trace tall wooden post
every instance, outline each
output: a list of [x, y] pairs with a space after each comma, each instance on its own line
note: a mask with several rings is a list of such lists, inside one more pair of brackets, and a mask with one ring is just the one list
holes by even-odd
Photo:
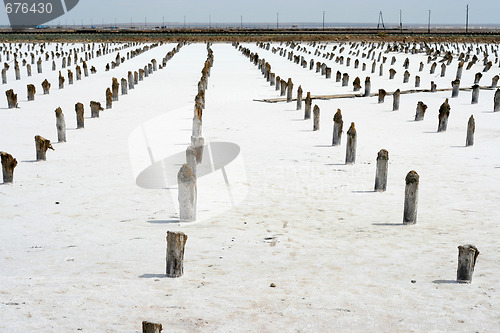
[[35, 98], [36, 89], [34, 85], [33, 84], [29, 84], [28, 86], [27, 84], [27, 97], [28, 101], [33, 101]]
[[305, 101], [305, 106], [304, 119], [310, 119], [311, 117], [311, 107], [312, 101], [311, 97], [310, 92], [307, 92], [306, 98]]
[[119, 85], [118, 81], [114, 76], [112, 79], [112, 101], [118, 101], [118, 95]]
[[302, 106], [302, 97], [303, 91], [300, 85], [299, 86], [297, 93], [297, 103], [296, 110], [301, 110]]
[[179, 277], [183, 275], [183, 262], [184, 256], [185, 246], [188, 236], [181, 232], [172, 232], [168, 231], [166, 239], [167, 243], [166, 266], [166, 276], [173, 278]]
[[337, 146], [341, 144], [341, 138], [343, 130], [343, 123], [341, 111], [339, 108], [333, 118], [334, 125], [333, 128], [333, 133], [332, 146]]
[[348, 164], [353, 164], [355, 163], [356, 155], [357, 135], [354, 122], [351, 122], [350, 128], [347, 132], [346, 156], [345, 163]]
[[50, 90], [50, 88], [51, 84], [49, 83], [47, 79], [45, 79], [42, 83], [43, 94], [46, 95], [44, 94], [49, 94]]
[[179, 215], [180, 221], [195, 221], [196, 219], [197, 184], [196, 179], [193, 173], [189, 165], [190, 164], [185, 163], [181, 168], [178, 174], [178, 197], [180, 213]]
[[77, 125], [77, 129], [84, 128], [84, 105], [81, 103], [79, 102], [75, 104], [75, 108]]
[[442, 132], [446, 131], [447, 127], [448, 120], [450, 113], [450, 106], [448, 103], [448, 99], [446, 99], [444, 103], [440, 106], [438, 118], [439, 122], [438, 127], [438, 132]]
[[367, 97], [371, 96], [370, 95], [371, 89], [371, 85], [370, 78], [368, 75], [365, 80], [365, 88], [364, 95], [362, 96]]
[[91, 118], [99, 118], [99, 114], [103, 109], [101, 106], [100, 102], [92, 101], [90, 102], [91, 114]]
[[476, 104], [478, 103], [479, 93], [480, 92], [479, 85], [478, 86], [477, 84], [472, 87], [472, 95], [471, 104]]
[[313, 131], [318, 131], [320, 128], [320, 109], [316, 104], [313, 109]]
[[407, 175], [405, 179], [406, 182], [405, 191], [404, 209], [403, 222], [405, 224], [415, 224], [417, 219], [418, 194], [419, 176], [416, 172], [412, 170]]
[[466, 146], [472, 146], [474, 143], [475, 123], [475, 121], [473, 115], [471, 115], [468, 121], [467, 130], [466, 142]]
[[385, 191], [387, 186], [388, 164], [389, 157], [388, 152], [387, 150], [383, 149], [382, 149], [378, 152], [377, 159], [376, 173], [375, 182], [375, 188], [374, 186], [375, 191]]
[[61, 108], [59, 107], [55, 110], [56, 120], [56, 126], [58, 138], [58, 142], [60, 143], [62, 142], [66, 142], [66, 127], [64, 115]]
[[384, 103], [385, 97], [387, 93], [386, 92], [384, 89], [379, 89], [378, 96], [378, 102], [379, 104]]
[[112, 107], [113, 93], [112, 93], [110, 88], [108, 87], [106, 90], [105, 96], [106, 98], [106, 109], [111, 109]]
[[400, 89], [397, 89], [393, 94], [393, 111], [397, 111], [399, 110], [400, 98]]
[[292, 101], [293, 84], [291, 78], [289, 78], [287, 84], [287, 103], [291, 103]]

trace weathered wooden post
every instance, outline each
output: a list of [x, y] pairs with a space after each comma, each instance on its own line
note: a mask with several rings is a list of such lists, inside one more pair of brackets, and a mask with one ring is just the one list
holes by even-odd
[[439, 120], [438, 128], [437, 132], [442, 132], [446, 131], [447, 127], [448, 120], [450, 112], [450, 106], [448, 103], [448, 99], [446, 99], [444, 103], [440, 106], [438, 118]]
[[39, 135], [37, 135], [36, 137], [35, 135], [36, 155], [36, 161], [45, 161], [46, 159], [46, 151], [49, 149], [54, 150], [50, 142], [50, 140], [44, 138]]
[[2, 168], [3, 178], [3, 183], [5, 184], [14, 182], [13, 181], [13, 177], [14, 169], [17, 165], [17, 161], [13, 156], [8, 153], [4, 152], [0, 152]]
[[129, 91], [130, 89], [134, 89], [134, 77], [132, 71], [128, 71], [128, 87]]
[[415, 86], [416, 88], [420, 87], [420, 83], [421, 79], [420, 76], [415, 76]]
[[196, 212], [197, 190], [197, 185], [196, 178], [193, 173], [189, 165], [190, 164], [185, 163], [181, 168], [178, 174], [178, 197], [180, 213], [179, 216], [181, 222], [187, 221], [187, 222], [196, 220]]
[[473, 115], [471, 115], [468, 121], [467, 130], [466, 142], [466, 146], [472, 146], [474, 143], [475, 123], [475, 121]]
[[121, 81], [121, 91], [122, 95], [127, 95], [127, 91], [128, 85], [127, 80], [124, 78], [122, 78]]
[[392, 68], [389, 70], [389, 79], [394, 79], [394, 77], [397, 72]]
[[494, 112], [496, 112], [500, 111], [500, 89], [497, 89], [494, 95]]
[[371, 89], [371, 85], [370, 78], [368, 75], [365, 79], [365, 90], [363, 96], [365, 97], [369, 97], [370, 95]]
[[382, 148], [378, 153], [377, 158], [376, 173], [374, 190], [377, 191], [382, 192], [386, 190], [387, 184], [388, 166], [388, 162], [389, 158], [388, 151]]
[[299, 86], [297, 93], [297, 101], [296, 110], [301, 110], [302, 104], [302, 97], [303, 91], [300, 85]]
[[280, 76], [276, 76], [276, 81], [275, 90], [277, 91], [281, 89], [281, 80]]
[[440, 76], [443, 77], [445, 77], [446, 71], [446, 65], [443, 63], [441, 66], [441, 72]]
[[83, 61], [82, 68], [83, 66], [84, 76], [87, 77], [88, 77], [89, 73], [88, 72], [88, 67], [86, 61]]
[[316, 104], [313, 109], [313, 131], [318, 131], [320, 128], [320, 109]]
[[451, 82], [452, 86], [452, 98], [458, 97], [460, 84], [460, 81], [461, 80], [457, 79]]
[[77, 129], [84, 128], [84, 106], [81, 102], [75, 104], [75, 108], [77, 124]]
[[7, 84], [7, 74], [6, 76], [7, 71], [4, 67], [1, 72], [2, 80], [2, 84]]
[[191, 146], [193, 146], [195, 150], [197, 164], [199, 164], [202, 162], [204, 147], [204, 139], [202, 136], [194, 137], [196, 136], [191, 136]]
[[434, 82], [435, 81], [431, 81], [431, 85], [430, 92], [436, 92], [437, 86]]
[[101, 106], [100, 102], [92, 101], [90, 102], [91, 114], [91, 118], [99, 118], [99, 112], [103, 110], [104, 110]]
[[340, 82], [342, 77], [342, 73], [339, 71], [337, 71], [336, 76], [336, 82]]
[[291, 78], [289, 78], [287, 84], [287, 103], [293, 102], [292, 101], [293, 84]]
[[8, 104], [8, 108], [16, 108], [18, 107], [17, 98], [17, 94], [14, 93], [13, 89], [10, 89], [5, 92], [7, 99]]
[[359, 77], [356, 77], [353, 82], [353, 91], [357, 92], [358, 91], [361, 89], [360, 81]]
[[415, 121], [420, 121], [424, 120], [425, 113], [428, 107], [429, 106], [425, 105], [422, 101], [419, 101], [417, 104], [416, 110]]
[[134, 71], [134, 86], [138, 84], [139, 78], [139, 73], [136, 71]]
[[179, 277], [183, 275], [183, 262], [184, 256], [185, 246], [188, 236], [181, 232], [172, 232], [168, 231], [166, 239], [167, 243], [166, 268], [166, 276], [173, 278]]
[[304, 119], [310, 119], [311, 117], [311, 109], [312, 101], [311, 97], [310, 92], [307, 92], [306, 98], [305, 101], [305, 106]]
[[110, 109], [112, 108], [113, 94], [111, 91], [112, 90], [108, 87], [106, 90], [105, 94], [106, 102], [106, 109]]
[[437, 64], [435, 63], [437, 62], [433, 62], [430, 69], [430, 74], [434, 74]]
[[384, 103], [385, 97], [387, 93], [386, 92], [384, 89], [379, 89], [378, 96], [378, 103], [381, 104], [379, 103]]
[[196, 177], [197, 164], [196, 155], [196, 148], [190, 145], [186, 150], [186, 163], [188, 163], [194, 176]]
[[400, 89], [397, 89], [393, 94], [393, 111], [397, 111], [399, 110], [400, 98]]
[[275, 86], [276, 82], [276, 74], [272, 72], [270, 73], [269, 74], [269, 78], [270, 86]]
[[112, 79], [112, 101], [118, 101], [118, 95], [119, 85], [118, 81], [114, 76]]
[[496, 88], [498, 84], [499, 79], [499, 75], [495, 75], [492, 79], [492, 84], [491, 82], [490, 88]]
[[56, 120], [56, 126], [58, 138], [58, 142], [60, 143], [62, 142], [66, 142], [66, 127], [64, 115], [61, 108], [59, 107], [55, 110]]
[[410, 76], [410, 74], [408, 70], [405, 70], [403, 79], [403, 83], [408, 83]]
[[16, 80], [20, 80], [20, 70], [19, 65], [16, 59], [15, 61], [15, 65], [14, 67]]
[[461, 80], [463, 69], [464, 63], [465, 62], [461, 61], [458, 63], [456, 77], [457, 80]]
[[60, 70], [59, 72], [59, 89], [63, 89], [64, 87], [64, 83], [65, 79], [62, 75]]
[[162, 329], [163, 329], [161, 324], [151, 323], [152, 322], [143, 321], [142, 324], [142, 333], [161, 333]]
[[73, 84], [73, 75], [72, 71], [68, 69], [68, 84], [71, 85]]
[[52, 62], [52, 71], [55, 71], [56, 69], [56, 65], [54, 59]]
[[348, 164], [353, 164], [355, 163], [356, 155], [357, 135], [354, 122], [351, 122], [350, 128], [347, 132], [346, 156], [345, 163]]
[[472, 95], [471, 104], [477, 104], [478, 102], [479, 94], [480, 90], [479, 85], [475, 84], [472, 88]]
[[50, 90], [50, 88], [51, 84], [49, 83], [47, 79], [45, 79], [42, 83], [43, 92], [44, 96], [45, 94], [49, 94]]
[[379, 67], [379, 76], [383, 76], [383, 63], [381, 63]]
[[422, 62], [420, 62], [419, 67], [419, 72], [423, 71], [424, 65], [424, 63]]
[[418, 193], [419, 180], [419, 176], [416, 171], [411, 170], [407, 175], [405, 179], [406, 184], [405, 189], [404, 209], [403, 222], [405, 224], [415, 224], [417, 220]]
[[337, 146], [341, 144], [341, 138], [343, 130], [343, 123], [341, 111], [340, 109], [336, 109], [338, 110], [334, 116], [333, 121], [334, 122], [333, 131], [332, 146]]
[[28, 64], [26, 65], [27, 75], [29, 77], [33, 76], [32, 75], [31, 70], [31, 66], [32, 65]]
[[342, 77], [342, 86], [348, 86], [349, 79], [349, 75], [346, 73], [344, 73]]
[[478, 73], [475, 74], [474, 84], [479, 84], [480, 81], [483, 75], [482, 74], [478, 72]]
[[280, 96], [284, 96], [286, 95], [287, 83], [285, 80], [281, 79], [280, 80]]
[[143, 81], [144, 77], [144, 69], [140, 68], [139, 71], [138, 79], [139, 81]]
[[27, 97], [28, 101], [33, 101], [35, 98], [36, 89], [34, 85], [32, 84], [28, 84], [27, 87]]
[[472, 283], [472, 277], [474, 270], [477, 258], [480, 252], [475, 246], [470, 244], [458, 246], [459, 253], [458, 254], [457, 280], [458, 283]]
[[42, 61], [40, 58], [37, 62], [37, 72], [38, 74], [42, 73]]

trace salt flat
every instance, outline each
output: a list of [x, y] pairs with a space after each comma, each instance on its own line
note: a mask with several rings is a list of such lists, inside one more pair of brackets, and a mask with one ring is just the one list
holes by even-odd
[[[37, 332], [139, 332], [142, 320], [162, 323], [166, 332], [345, 332], [395, 332], [464, 331], [495, 332], [500, 321], [499, 210], [495, 208], [500, 200], [500, 113], [493, 113], [493, 90], [481, 90], [478, 104], [471, 105], [471, 91], [462, 91], [452, 100], [450, 91], [401, 95], [400, 111], [392, 111], [392, 95], [379, 105], [376, 96], [312, 101], [321, 108], [320, 131], [313, 131], [313, 125], [293, 103], [264, 103], [253, 100], [279, 97], [279, 92], [268, 84], [257, 67], [231, 43], [212, 44], [214, 56], [203, 115], [203, 136], [210, 142], [235, 143], [239, 148], [239, 156], [222, 170], [198, 179], [198, 220], [193, 223], [178, 223], [177, 188], [146, 188], [136, 185], [137, 176], [152, 164], [184, 150], [189, 146], [195, 94], [207, 52], [206, 44], [185, 44], [166, 66], [151, 74], [96, 118], [90, 118], [89, 101], [105, 102], [105, 91], [114, 76], [119, 79], [156, 59], [158, 63], [177, 44], [162, 44], [122, 63], [119, 67], [105, 72], [105, 65], [145, 43], [88, 60], [98, 71], [58, 90], [58, 71], [51, 71], [51, 60], [44, 63], [44, 73], [27, 77], [21, 65], [21, 80], [15, 81], [12, 63], [3, 91], [12, 88], [18, 95], [19, 109], [7, 109], [7, 100], [0, 97], [0, 150], [11, 153], [18, 161], [13, 184], [0, 185], [0, 332]], [[315, 47], [302, 42], [307, 51], [294, 50], [294, 54], [328, 64], [332, 69], [332, 80], [251, 43], [241, 44], [271, 64], [273, 73], [294, 82], [294, 98], [299, 85], [311, 95], [352, 93], [353, 78], [371, 76], [372, 92], [414, 89], [414, 75], [421, 75], [421, 88], [430, 88], [431, 79], [440, 88], [450, 88], [456, 74], [458, 52], [441, 78], [439, 59], [435, 74], [430, 74], [425, 53], [388, 52], [383, 76], [371, 72], [371, 61], [358, 56], [361, 68], [353, 69], [354, 45], [344, 44], [343, 56], [352, 58], [350, 67], [314, 54]], [[165, 232], [182, 231], [188, 235], [182, 278], [165, 278]], [[346, 138], [344, 132], [341, 146], [331, 147], [333, 118], [338, 108], [342, 110], [345, 131], [355, 121], [358, 136], [356, 164], [345, 166]], [[420, 175], [418, 217], [416, 225], [402, 225], [405, 176], [412, 169]], [[472, 284], [456, 284], [457, 245], [473, 243], [480, 251]], [[376, 159], [379, 149], [389, 150], [388, 191], [373, 192]], [[34, 135], [52, 140], [55, 151], [47, 152], [47, 161], [35, 162]], [[65, 112], [68, 142], [57, 144], [54, 111], [59, 106]], [[437, 133], [439, 107], [448, 97], [451, 110], [447, 132]], [[483, 71], [482, 54], [469, 71], [464, 68], [460, 87], [472, 87], [475, 73]], [[488, 86], [500, 70], [493, 51], [488, 51], [494, 67], [484, 73], [479, 85]], [[465, 147], [466, 125], [471, 114], [476, 120], [475, 146]], [[76, 130], [74, 106], [78, 101], [85, 105], [85, 129]], [[424, 121], [413, 122], [418, 100], [428, 105]], [[334, 80], [337, 69], [351, 77], [347, 88]], [[403, 85], [403, 60], [409, 57], [411, 80]], [[38, 88], [34, 101], [26, 101], [26, 85], [32, 83]], [[339, 53], [339, 43], [325, 43], [321, 53]], [[40, 83], [46, 78], [52, 83], [50, 95], [42, 95]], [[388, 79], [390, 67], [398, 72], [393, 80]], [[82, 44], [64, 44], [65, 51]], [[56, 68], [66, 75], [59, 58]], [[278, 42], [271, 47], [292, 48]], [[426, 64], [422, 72], [418, 71], [419, 62]], [[486, 45], [466, 44], [475, 49]], [[442, 47], [453, 50], [453, 43]], [[393, 55], [397, 63], [389, 65]]]

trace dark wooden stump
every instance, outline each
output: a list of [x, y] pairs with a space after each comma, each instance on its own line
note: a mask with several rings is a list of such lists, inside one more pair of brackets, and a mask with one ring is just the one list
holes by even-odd
[[452, 86], [452, 98], [458, 97], [459, 93], [460, 81], [461, 80], [457, 79], [451, 82]]
[[349, 75], [346, 73], [344, 73], [342, 77], [342, 86], [348, 86], [349, 79]]
[[475, 121], [473, 115], [471, 115], [468, 121], [467, 130], [466, 142], [466, 146], [472, 146], [474, 143], [475, 123]]
[[128, 71], [128, 87], [129, 91], [130, 89], [134, 89], [134, 77], [132, 71]]
[[313, 109], [313, 131], [318, 131], [320, 128], [320, 109], [316, 104]]
[[386, 190], [387, 184], [388, 166], [388, 162], [389, 158], [388, 151], [382, 148], [378, 153], [377, 160], [376, 173], [374, 190], [382, 192]]
[[128, 89], [128, 84], [126, 79], [124, 78], [122, 78], [121, 81], [121, 91], [122, 95], [127, 95], [128, 92], [127, 87]]
[[289, 78], [287, 84], [287, 103], [291, 103], [292, 101], [293, 84], [291, 78]]
[[13, 179], [14, 169], [17, 165], [17, 161], [13, 156], [8, 153], [4, 152], [0, 152], [2, 168], [3, 178], [3, 183], [5, 184], [9, 183], [13, 183]]
[[341, 111], [340, 109], [336, 109], [338, 110], [334, 116], [333, 121], [334, 122], [333, 131], [332, 146], [337, 146], [341, 144], [341, 138], [343, 130], [343, 123]]
[[494, 95], [494, 112], [496, 112], [500, 111], [500, 89], [497, 89]]
[[397, 89], [393, 94], [393, 111], [397, 111], [399, 110], [400, 98], [400, 89]]
[[360, 80], [360, 78], [358, 77], [356, 77], [353, 82], [353, 91], [357, 92], [358, 91], [361, 89]]
[[45, 161], [46, 159], [46, 153], [48, 149], [54, 150], [49, 140], [38, 135], [36, 136], [35, 136], [36, 156], [36, 161]]
[[91, 118], [99, 118], [99, 115], [100, 111], [104, 110], [103, 106], [102, 108], [100, 102], [92, 101], [90, 102], [91, 114]]
[[8, 108], [16, 108], [18, 107], [17, 98], [17, 94], [14, 93], [13, 89], [10, 89], [5, 92], [7, 99], [8, 104]]
[[306, 120], [311, 118], [311, 109], [312, 101], [310, 93], [311, 92], [307, 92], [306, 98], [305, 101], [305, 106], [304, 119]]
[[296, 110], [301, 110], [302, 106], [302, 97], [303, 91], [300, 85], [299, 86], [297, 93], [297, 101]]
[[45, 79], [42, 83], [43, 94], [46, 95], [44, 94], [49, 94], [50, 90], [50, 88], [51, 84], [49, 83], [47, 79]]
[[62, 75], [60, 70], [59, 73], [59, 89], [63, 89], [64, 87], [65, 78]]
[[387, 93], [384, 89], [379, 89], [378, 96], [378, 101], [379, 105], [380, 103], [384, 103], [385, 97]]
[[415, 224], [417, 220], [418, 191], [419, 181], [419, 176], [416, 172], [412, 170], [407, 175], [405, 179], [406, 184], [405, 189], [404, 209], [403, 222], [405, 224]]
[[404, 73], [403, 78], [403, 83], [408, 83], [410, 76], [410, 74], [407, 69]]
[[447, 127], [448, 120], [450, 113], [450, 106], [448, 103], [448, 99], [446, 99], [444, 103], [440, 106], [438, 118], [439, 120], [438, 128], [437, 132], [442, 132], [446, 131]]
[[477, 85], [473, 85], [472, 89], [472, 93], [471, 104], [477, 104], [478, 102], [479, 95], [480, 89], [479, 85], [475, 84]]
[[474, 270], [477, 258], [480, 252], [475, 246], [470, 244], [458, 246], [459, 253], [458, 254], [457, 280], [457, 282], [462, 283], [472, 283], [472, 277]]
[[[119, 85], [118, 81], [114, 76], [112, 79], [112, 86], [111, 90], [112, 94], [112, 101], [118, 101], [118, 95]], [[112, 106], [108, 107], [111, 108], [111, 107]]]
[[348, 164], [353, 164], [355, 163], [356, 155], [357, 135], [354, 122], [351, 122], [350, 128], [347, 132], [346, 156], [345, 163]]
[[365, 90], [363, 96], [365, 97], [369, 97], [370, 95], [371, 89], [371, 85], [370, 78], [368, 75], [365, 79]]
[[73, 74], [71, 70], [68, 70], [68, 84], [71, 85], [73, 84]]
[[179, 214], [179, 218], [181, 222], [188, 221], [196, 221], [196, 212], [197, 190], [197, 183], [196, 178], [191, 169], [189, 164], [185, 163], [181, 168], [178, 174], [178, 188]]
[[392, 68], [389, 70], [389, 79], [394, 79], [394, 77], [397, 72]]
[[105, 94], [106, 102], [106, 109], [111, 109], [112, 107], [113, 95], [110, 88], [108, 87], [106, 90]]
[[420, 121], [424, 120], [425, 113], [428, 107], [429, 106], [425, 105], [422, 101], [419, 101], [417, 104], [416, 110], [415, 121]]
[[84, 106], [81, 102], [75, 104], [75, 108], [77, 125], [77, 129], [84, 128]]
[[145, 321], [143, 321], [142, 324], [142, 333], [161, 333], [162, 329], [162, 324], [158, 324]]
[[36, 89], [34, 85], [32, 84], [28, 84], [27, 87], [27, 97], [28, 101], [33, 101], [35, 99]]
[[437, 88], [437, 85], [433, 82], [435, 81], [431, 81], [431, 85], [430, 92], [436, 92]]

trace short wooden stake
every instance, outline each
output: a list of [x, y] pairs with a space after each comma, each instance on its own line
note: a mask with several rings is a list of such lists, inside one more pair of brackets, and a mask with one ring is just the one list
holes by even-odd
[[480, 90], [479, 85], [478, 86], [477, 84], [472, 87], [472, 93], [471, 104], [476, 104], [478, 103], [479, 95]]
[[289, 78], [287, 84], [287, 103], [291, 103], [292, 101], [293, 84], [291, 78]]
[[341, 138], [343, 130], [343, 123], [341, 111], [339, 108], [333, 118], [334, 125], [333, 128], [333, 133], [332, 146], [337, 146], [341, 144]]
[[320, 109], [316, 104], [313, 109], [313, 131], [318, 131], [320, 128]]
[[387, 93], [386, 92], [384, 89], [379, 89], [378, 96], [378, 102], [379, 104], [384, 103], [385, 97]]
[[300, 85], [299, 86], [297, 93], [297, 101], [296, 110], [301, 110], [302, 106], [302, 97], [303, 91]]
[[377, 159], [376, 173], [375, 182], [375, 188], [374, 186], [375, 191], [379, 191], [381, 192], [386, 190], [387, 184], [388, 166], [388, 162], [389, 158], [388, 151], [384, 149], [382, 149], [378, 152]]
[[400, 98], [400, 89], [397, 89], [393, 94], [393, 111], [397, 111], [399, 110]]
[[447, 127], [448, 120], [450, 113], [450, 106], [448, 103], [448, 99], [446, 99], [444, 103], [440, 106], [438, 118], [439, 122], [438, 127], [438, 132], [442, 132], [446, 131]]
[[162, 329], [162, 324], [158, 324], [145, 321], [143, 321], [142, 324], [142, 333], [161, 333]]
[[8, 153], [4, 152], [0, 152], [2, 168], [3, 178], [3, 183], [5, 184], [9, 183], [13, 183], [13, 177], [14, 169], [17, 165], [17, 161], [13, 156]]
[[[112, 101], [118, 101], [118, 95], [119, 85], [118, 81], [114, 76], [112, 79], [112, 91], [111, 89], [112, 95]], [[111, 108], [111, 107], [112, 106], [108, 107]]]
[[100, 102], [92, 101], [90, 102], [91, 114], [91, 118], [99, 118], [99, 115], [100, 111], [104, 110], [101, 106]]
[[419, 101], [417, 104], [416, 110], [415, 121], [420, 121], [424, 120], [425, 113], [428, 107], [429, 106], [425, 105], [422, 101]]
[[181, 168], [178, 174], [178, 197], [180, 214], [179, 215], [180, 221], [195, 221], [196, 219], [197, 186], [196, 178], [191, 169], [189, 164], [185, 163]]
[[28, 101], [33, 101], [35, 98], [36, 89], [34, 85], [33, 84], [29, 84], [28, 86], [27, 84], [27, 97]]
[[356, 155], [357, 135], [354, 122], [351, 122], [350, 128], [347, 132], [346, 156], [345, 163], [348, 164], [353, 164], [355, 163]]
[[166, 276], [173, 278], [179, 277], [183, 275], [183, 262], [184, 256], [185, 246], [188, 236], [181, 232], [172, 232], [168, 231], [166, 239], [167, 243], [166, 266]]
[[310, 92], [307, 92], [306, 98], [305, 101], [305, 106], [304, 119], [310, 119], [311, 117], [311, 107], [312, 101], [311, 97]]
[[365, 88], [363, 96], [365, 97], [369, 97], [370, 96], [371, 88], [371, 83], [370, 78], [368, 75], [365, 79]]
[[81, 102], [75, 104], [75, 108], [77, 125], [77, 129], [84, 128], [84, 106]]
[[475, 121], [473, 115], [471, 115], [468, 121], [467, 130], [466, 142], [466, 146], [472, 146], [474, 143], [475, 123]]
[[472, 283], [472, 277], [474, 270], [477, 258], [480, 252], [475, 246], [470, 244], [458, 246], [459, 253], [458, 254], [457, 280], [457, 282], [462, 283]]
[[106, 90], [105, 94], [106, 102], [106, 109], [110, 109], [112, 108], [113, 94], [111, 91], [112, 90], [108, 87]]
[[49, 149], [54, 150], [49, 140], [38, 135], [36, 136], [35, 136], [36, 156], [36, 161], [45, 161], [46, 159], [46, 151]]
[[407, 175], [405, 179], [406, 183], [405, 190], [404, 209], [403, 222], [405, 224], [415, 224], [417, 220], [418, 191], [419, 181], [419, 176], [416, 171], [411, 170]]
[[60, 143], [62, 142], [66, 142], [66, 127], [64, 115], [61, 108], [59, 107], [55, 110], [56, 120], [56, 126], [58, 138], [58, 142]]
[[452, 86], [452, 98], [458, 97], [459, 94], [460, 80], [461, 79], [457, 79], [451, 82]]
[[50, 90], [50, 88], [51, 84], [49, 83], [47, 79], [45, 79], [42, 83], [43, 94], [46, 95], [44, 94], [49, 94]]

